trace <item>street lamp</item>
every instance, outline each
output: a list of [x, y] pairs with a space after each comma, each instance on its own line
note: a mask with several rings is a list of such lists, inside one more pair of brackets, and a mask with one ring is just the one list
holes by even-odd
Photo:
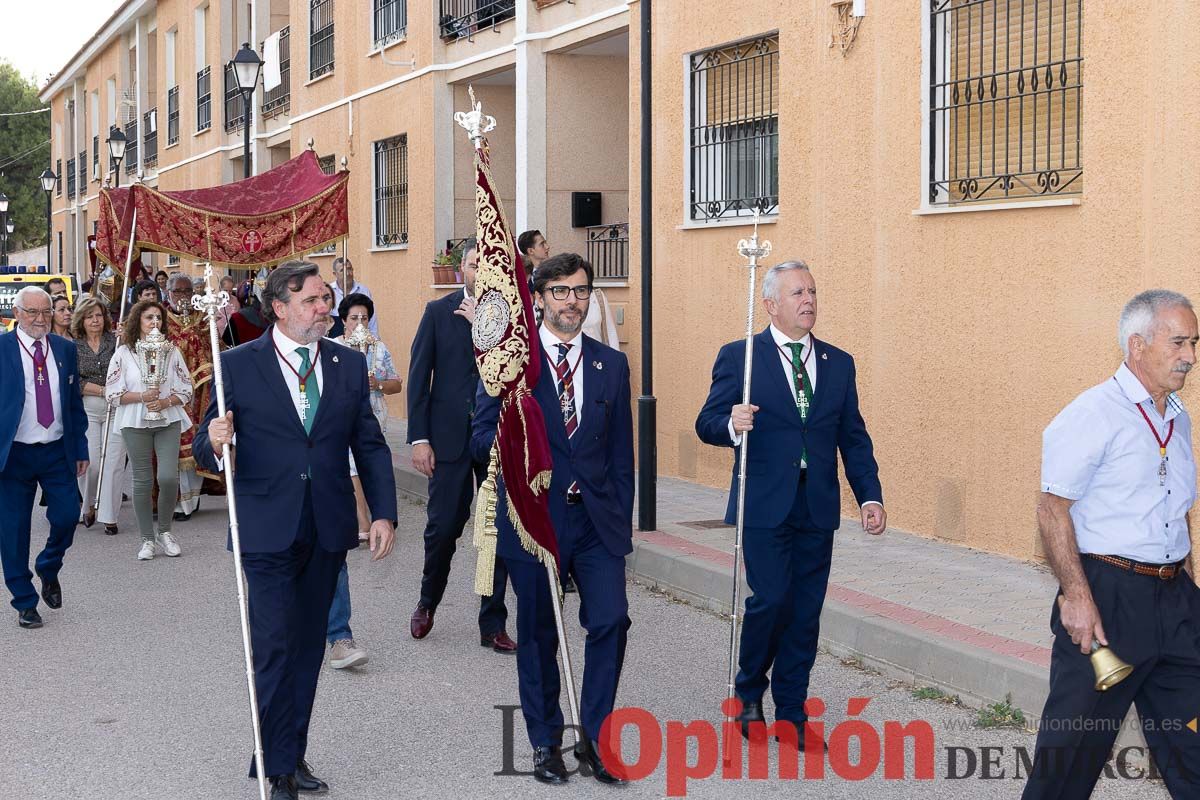
[[13, 220], [9, 219], [5, 222], [5, 226], [3, 242], [3, 262], [4, 266], [8, 266], [8, 261], [7, 248], [8, 242], [14, 231], [15, 226]]
[[52, 235], [52, 202], [51, 197], [56, 183], [57, 177], [53, 171], [48, 168], [40, 175], [40, 182], [46, 196], [46, 216], [47, 238], [47, 271], [51, 271]]
[[109, 138], [106, 141], [111, 159], [115, 162], [115, 188], [119, 188], [120, 184], [120, 165], [125, 155], [127, 140], [125, 136], [118, 127], [114, 126], [110, 130]]
[[251, 174], [250, 151], [250, 136], [252, 99], [264, 62], [248, 43], [243, 43], [242, 47], [231, 61], [229, 66], [234, 70], [235, 79], [243, 100], [244, 154], [244, 178], [249, 178]]
[[3, 229], [0, 229], [0, 233], [3, 233], [2, 250], [0, 250], [0, 264], [7, 267], [7, 234], [11, 232], [12, 228], [7, 221], [7, 214], [9, 206], [9, 198], [4, 194], [0, 192], [0, 225], [3, 225]]

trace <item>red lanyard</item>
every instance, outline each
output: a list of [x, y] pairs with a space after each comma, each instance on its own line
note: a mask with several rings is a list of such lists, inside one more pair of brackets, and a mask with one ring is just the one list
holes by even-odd
[[1154, 425], [1141, 404], [1137, 404], [1137, 408], [1150, 428], [1155, 439], [1159, 446], [1161, 457], [1166, 457], [1167, 447], [1173, 435], [1174, 427], [1174, 418], [1169, 422], [1167, 435], [1165, 440], [1160, 437]]
[[290, 362], [280, 349], [272, 336], [272, 342], [275, 349], [280, 358], [297, 377], [299, 382], [299, 392], [306, 392], [306, 383], [308, 379], [313, 373], [318, 362], [319, 356], [320, 342], [317, 343], [315, 358], [314, 356], [308, 370], [302, 376], [299, 372]]
[[[570, 367], [566, 373], [559, 379], [560, 387], [568, 381], [570, 381], [582, 362], [582, 350], [579, 357], [576, 361], [574, 367]], [[543, 353], [551, 367], [557, 378], [558, 374], [557, 365], [551, 360], [548, 352], [543, 348]], [[564, 357], [564, 361], [569, 361], [569, 357]]]
[[[806, 364], [814, 349], [810, 343], [802, 359], [801, 366], [805, 368], [805, 373], [807, 377], [807, 371]], [[792, 357], [776, 342], [776, 346], [779, 351], [787, 361], [790, 366], [794, 366]]]
[[[39, 364], [35, 356], [24, 344], [24, 343], [18, 335], [17, 339], [22, 348], [29, 357], [36, 369], [37, 375], [40, 379], [45, 370], [46, 358], [47, 358], [45, 354], [43, 354], [43, 361]], [[48, 340], [46, 344], [48, 345]]]

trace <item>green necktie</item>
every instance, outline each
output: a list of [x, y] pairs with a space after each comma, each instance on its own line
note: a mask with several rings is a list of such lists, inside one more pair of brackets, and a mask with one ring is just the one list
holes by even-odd
[[303, 422], [306, 432], [311, 433], [312, 425], [318, 410], [320, 399], [320, 392], [315, 370], [310, 370], [311, 366], [309, 351], [307, 347], [297, 347], [295, 353], [301, 357], [301, 365], [299, 371], [300, 376], [307, 376], [301, 389]]
[[806, 421], [808, 412], [811, 406], [813, 397], [812, 386], [807, 374], [802, 357], [802, 343], [794, 342], [788, 344], [792, 354], [792, 368], [795, 392], [795, 399], [802, 421]]

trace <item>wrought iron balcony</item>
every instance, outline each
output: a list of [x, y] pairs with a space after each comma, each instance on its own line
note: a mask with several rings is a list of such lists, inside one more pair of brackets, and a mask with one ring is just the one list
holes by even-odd
[[74, 199], [76, 192], [76, 170], [75, 168], [76, 160], [73, 158], [67, 160], [67, 195], [68, 199]]
[[179, 141], [179, 86], [169, 88], [167, 97], [168, 101], [168, 112], [167, 121], [168, 125], [167, 142], [168, 146], [175, 144]]
[[335, 62], [334, 55], [334, 0], [310, 0], [310, 47], [309, 60], [311, 81], [333, 70]]
[[211, 68], [207, 66], [197, 73], [197, 132], [208, 130], [211, 126]]
[[383, 47], [406, 36], [407, 18], [407, 0], [373, 0], [373, 39], [376, 47]]
[[499, 24], [515, 17], [515, 0], [440, 0], [440, 9], [439, 24], [442, 38], [451, 41], [468, 38], [483, 28], [490, 27], [495, 30]]
[[78, 177], [78, 192], [81, 198], [87, 195], [87, 151], [85, 149], [79, 152], [77, 163]]
[[262, 107], [262, 115], [267, 119], [290, 112], [290, 26], [286, 26], [280, 30], [279, 45], [279, 60], [280, 84], [274, 88], [264, 93], [264, 101]]
[[587, 260], [592, 264], [595, 278], [601, 280], [627, 280], [629, 276], [629, 223], [623, 222], [586, 228], [587, 236]]
[[138, 120], [135, 118], [126, 123], [124, 131], [126, 137], [125, 162], [125, 167], [127, 174], [132, 175], [137, 173], [140, 165], [138, 144], [139, 140], [138, 132], [139, 128]]
[[143, 114], [143, 127], [144, 133], [142, 163], [144, 168], [153, 170], [157, 165], [158, 149], [157, 145], [158, 137], [157, 131], [158, 123], [157, 108], [153, 108]]

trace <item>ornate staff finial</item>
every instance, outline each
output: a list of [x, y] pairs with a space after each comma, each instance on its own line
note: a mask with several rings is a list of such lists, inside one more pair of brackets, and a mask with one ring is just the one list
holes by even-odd
[[496, 121], [494, 117], [482, 114], [482, 104], [476, 100], [472, 85], [468, 89], [472, 110], [468, 112], [455, 112], [454, 117], [457, 124], [466, 130], [476, 149], [482, 148], [484, 135], [496, 128]]
[[759, 258], [765, 258], [772, 251], [772, 244], [768, 241], [758, 242], [758, 230], [760, 218], [759, 208], [754, 210], [754, 230], [751, 238], [739, 240], [737, 247], [739, 254], [745, 258], [749, 259], [752, 265], [756, 265]]
[[223, 290], [214, 292], [212, 279], [213, 271], [211, 264], [206, 264], [204, 273], [205, 291], [201, 294], [192, 297], [192, 305], [194, 309], [204, 314], [207, 318], [212, 319], [220, 309], [225, 308], [229, 302], [229, 293]]

